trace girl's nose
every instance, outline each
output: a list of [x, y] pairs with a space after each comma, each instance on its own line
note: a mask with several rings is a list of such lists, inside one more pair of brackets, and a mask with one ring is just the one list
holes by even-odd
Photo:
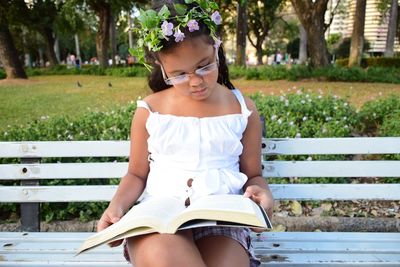
[[191, 73], [193, 74], [189, 74], [189, 82], [190, 86], [194, 86], [193, 87], [200, 85], [203, 81], [203, 77], [199, 75], [195, 74], [197, 73]]

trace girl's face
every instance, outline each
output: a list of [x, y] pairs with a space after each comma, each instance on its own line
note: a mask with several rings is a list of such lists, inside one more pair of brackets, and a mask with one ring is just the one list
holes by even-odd
[[218, 84], [217, 82], [218, 76], [218, 66], [216, 56], [216, 49], [205, 41], [203, 37], [196, 37], [182, 42], [175, 48], [165, 53], [160, 52], [159, 57], [160, 63], [167, 79], [166, 83], [173, 85], [173, 88], [181, 95], [197, 100], [206, 100], [212, 93]]

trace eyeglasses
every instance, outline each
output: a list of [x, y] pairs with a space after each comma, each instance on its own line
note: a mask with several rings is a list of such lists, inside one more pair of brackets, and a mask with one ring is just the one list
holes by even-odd
[[[160, 65], [164, 81], [168, 85], [176, 85], [188, 82], [190, 79], [190, 75], [193, 75], [191, 74], [184, 74], [168, 78], [167, 77], [164, 70], [162, 66], [161, 67]], [[203, 67], [196, 69], [193, 73], [201, 77], [203, 77], [209, 74], [214, 71], [218, 68], [218, 62], [214, 62], [212, 63], [207, 65]]]
[[190, 79], [190, 75], [194, 74], [198, 76], [203, 77], [209, 74], [217, 69], [219, 65], [219, 60], [218, 55], [216, 50], [216, 61], [205, 66], [197, 69], [192, 73], [184, 74], [168, 78], [162, 65], [160, 65], [161, 70], [163, 77], [164, 80], [167, 85], [177, 85], [188, 82]]

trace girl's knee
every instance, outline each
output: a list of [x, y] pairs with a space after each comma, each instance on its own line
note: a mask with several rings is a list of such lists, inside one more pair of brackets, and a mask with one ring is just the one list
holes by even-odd
[[135, 267], [148, 267], [146, 266], [168, 267], [185, 266], [206, 267], [205, 266], [197, 249], [194, 244], [192, 246], [176, 237], [171, 237], [171, 239], [165, 236], [154, 236], [149, 238], [134, 238], [128, 240], [128, 248], [130, 260]]

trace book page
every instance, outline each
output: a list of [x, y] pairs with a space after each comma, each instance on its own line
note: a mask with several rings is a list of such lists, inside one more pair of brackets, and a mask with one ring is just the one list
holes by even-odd
[[153, 198], [146, 201], [146, 200], [134, 206], [116, 223], [88, 238], [83, 244], [79, 250], [78, 253], [93, 247], [116, 240], [123, 238], [124, 234], [129, 231], [131, 231], [131, 236], [153, 232], [158, 232], [162, 233], [166, 231], [166, 226], [170, 220], [176, 216], [181, 210], [185, 208], [184, 204], [179, 199], [163, 197], [164, 198]]
[[230, 222], [231, 225], [251, 227], [271, 228], [271, 225], [265, 213], [259, 206], [250, 199], [246, 198], [241, 195], [235, 195], [212, 195], [203, 197], [196, 200], [177, 217], [170, 225], [170, 231], [183, 225], [186, 228], [190, 228], [190, 221], [193, 221], [195, 227], [199, 222], [199, 220], [210, 221], [210, 225], [215, 225], [216, 220], [218, 225], [222, 225], [222, 222]]

